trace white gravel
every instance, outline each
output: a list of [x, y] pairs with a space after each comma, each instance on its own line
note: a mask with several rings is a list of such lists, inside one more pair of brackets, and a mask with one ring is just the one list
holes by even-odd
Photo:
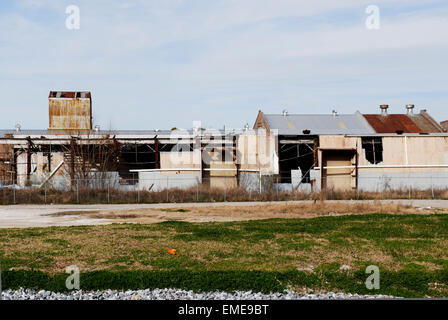
[[2, 298], [5, 300], [285, 300], [318, 299], [391, 299], [396, 297], [384, 295], [365, 295], [338, 293], [331, 292], [325, 293], [300, 293], [287, 290], [283, 293], [277, 293], [265, 294], [248, 291], [236, 291], [232, 293], [222, 292], [217, 291], [196, 293], [192, 291], [188, 291], [175, 289], [165, 289], [126, 291], [105, 290], [103, 291], [76, 291], [66, 294], [47, 291], [38, 291], [31, 289], [20, 289], [18, 290], [7, 290], [3, 291]]

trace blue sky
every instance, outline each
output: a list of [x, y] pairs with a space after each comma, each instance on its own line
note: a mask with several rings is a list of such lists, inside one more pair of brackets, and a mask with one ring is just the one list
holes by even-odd
[[[334, 109], [341, 113], [377, 113], [379, 104], [389, 104], [391, 113], [404, 113], [406, 103], [416, 104], [417, 111], [425, 107], [439, 121], [448, 119], [448, 2], [444, 0], [313, 0], [130, 0], [126, 1], [36, 0], [1, 0], [0, 8], [0, 128], [9, 129], [19, 122], [23, 129], [44, 129], [48, 127], [48, 91], [53, 90], [87, 90], [92, 91], [94, 122], [105, 129], [148, 129], [191, 128], [193, 120], [200, 120], [207, 128], [242, 128], [247, 121], [252, 126], [259, 109], [267, 113], [279, 113], [285, 108], [291, 113], [329, 113]], [[368, 5], [376, 5], [380, 8], [381, 27], [378, 31], [365, 28], [366, 9]], [[67, 30], [65, 8], [73, 4], [80, 7], [80, 30]]]

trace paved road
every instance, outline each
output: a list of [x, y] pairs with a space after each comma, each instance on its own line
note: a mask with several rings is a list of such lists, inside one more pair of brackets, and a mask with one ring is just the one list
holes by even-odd
[[[74, 211], [78, 212], [87, 211], [115, 211], [142, 209], [167, 208], [202, 207], [235, 206], [248, 206], [280, 203], [285, 205], [285, 202], [216, 202], [214, 203], [173, 203], [151, 204], [130, 204], [108, 205], [101, 204], [97, 205], [26, 205], [0, 206], [0, 228], [18, 228], [37, 227], [60, 226], [91, 225], [99, 225], [112, 223], [117, 221], [109, 219], [88, 218], [84, 215], [71, 215], [49, 216], [49, 214]], [[397, 203], [419, 207], [448, 208], [448, 200], [382, 200], [383, 203]], [[340, 200], [342, 201], [326, 201], [329, 202], [358, 203], [364, 203], [369, 201]], [[311, 203], [314, 201], [292, 201], [286, 203]]]

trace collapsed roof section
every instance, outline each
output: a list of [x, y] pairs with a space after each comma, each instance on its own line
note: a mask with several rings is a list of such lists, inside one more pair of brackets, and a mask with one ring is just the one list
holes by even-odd
[[76, 99], [74, 98], [83, 99], [91, 99], [91, 92], [87, 91], [50, 91], [49, 96], [49, 98], [63, 98]]

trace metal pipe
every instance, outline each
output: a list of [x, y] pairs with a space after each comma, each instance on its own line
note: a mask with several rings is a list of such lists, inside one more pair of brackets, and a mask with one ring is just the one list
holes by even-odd
[[405, 135], [404, 139], [405, 155], [405, 160], [407, 166], [409, 164], [408, 157], [408, 151], [407, 142], [407, 138]]
[[414, 115], [413, 110], [415, 106], [412, 104], [408, 104], [407, 106], [406, 104], [407, 115], [411, 115], [410, 116]]

